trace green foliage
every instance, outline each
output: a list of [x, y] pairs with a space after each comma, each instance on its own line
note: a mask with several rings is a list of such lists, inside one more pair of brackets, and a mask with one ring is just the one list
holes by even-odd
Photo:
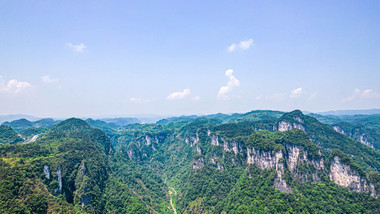
[[297, 110], [292, 112], [286, 113], [278, 120], [281, 121], [286, 121], [294, 123], [300, 124], [304, 127], [307, 134], [315, 144], [325, 149], [321, 151], [328, 155], [332, 149], [338, 149], [347, 154], [352, 156], [353, 161], [358, 165], [365, 171], [369, 171], [373, 170], [378, 171], [380, 168], [380, 152], [373, 149], [361, 143], [356, 141], [351, 138], [336, 132], [333, 128], [328, 125], [324, 124], [320, 122], [314, 118], [309, 116], [303, 115], [301, 111]]
[[22, 138], [18, 136], [16, 132], [10, 127], [9, 126], [1, 125], [0, 128], [0, 144], [15, 144], [19, 142], [22, 142], [23, 140]]
[[311, 141], [306, 133], [301, 130], [297, 129], [293, 129], [282, 133], [282, 137], [281, 139], [282, 143], [290, 144], [291, 145], [295, 145], [303, 147], [304, 150], [307, 151], [308, 157], [313, 158], [320, 158], [321, 156], [320, 152], [320, 148]]
[[333, 149], [331, 153], [330, 154], [330, 160], [331, 162], [334, 158], [335, 157], [339, 157], [339, 161], [342, 163], [346, 164], [346, 165], [350, 166], [351, 169], [356, 171], [357, 172], [362, 176], [364, 176], [366, 175], [364, 171], [356, 164], [355, 164], [349, 156], [341, 151], [337, 149]]
[[[171, 121], [162, 121], [158, 124], [130, 124], [122, 127], [99, 121], [85, 121], [73, 118], [61, 122], [47, 129], [28, 129], [21, 132], [27, 135], [39, 134], [37, 141], [26, 145], [0, 145], [0, 210], [9, 213], [172, 213], [168, 185], [175, 188], [178, 193], [172, 198], [178, 213], [357, 213], [380, 213], [380, 200], [363, 193], [357, 193], [329, 182], [327, 168], [318, 169], [312, 164], [300, 161], [295, 167], [295, 171], [291, 173], [287, 165], [288, 158], [286, 149], [290, 146], [300, 147], [300, 152], [307, 151], [309, 161], [322, 157], [320, 150], [329, 157], [325, 161], [330, 161], [336, 156], [364, 176], [363, 166], [368, 171], [367, 178], [378, 190], [380, 178], [379, 174], [372, 171], [379, 157], [375, 150], [366, 150], [353, 140], [336, 132], [330, 127], [297, 111], [286, 114], [278, 120], [282, 113], [269, 111], [255, 111], [245, 114], [226, 115], [222, 114], [191, 118], [178, 118]], [[284, 165], [283, 178], [293, 192], [288, 194], [282, 193], [274, 188], [274, 182], [278, 175], [275, 167], [270, 169], [260, 169], [255, 165], [247, 165], [247, 148], [254, 148], [261, 151], [273, 152], [281, 150], [285, 156], [278, 161]], [[273, 127], [281, 120], [297, 123], [305, 127], [305, 132], [295, 129], [283, 132], [273, 132]], [[204, 166], [198, 169], [192, 169], [193, 162], [201, 157], [204, 161]], [[60, 168], [62, 177], [62, 191], [59, 190], [58, 172]], [[312, 176], [320, 177], [320, 183], [311, 183]], [[211, 138], [220, 140], [218, 145], [211, 145]], [[50, 170], [47, 177], [44, 171], [47, 165]], [[330, 148], [344, 148], [340, 152]]]
[[277, 132], [261, 131], [260, 131], [251, 135], [248, 139], [246, 143], [246, 145], [250, 148], [254, 148], [258, 150], [265, 151], [275, 151], [284, 150], [284, 147], [281, 145], [279, 140], [281, 139], [280, 136], [281, 134]]

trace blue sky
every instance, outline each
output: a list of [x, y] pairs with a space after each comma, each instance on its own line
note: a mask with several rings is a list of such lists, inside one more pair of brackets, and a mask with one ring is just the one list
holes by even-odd
[[374, 1], [68, 1], [14, 1], [0, 0], [0, 114], [13, 114], [20, 113], [46, 117], [97, 116], [122, 116], [147, 113], [165, 115], [246, 112], [255, 109], [271, 109], [288, 111], [298, 109], [317, 112], [327, 110], [380, 108], [380, 1]]

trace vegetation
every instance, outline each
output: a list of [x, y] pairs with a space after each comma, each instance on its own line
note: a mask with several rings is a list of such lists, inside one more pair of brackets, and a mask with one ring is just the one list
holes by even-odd
[[[334, 157], [338, 156], [341, 162], [368, 180], [378, 192], [380, 185], [380, 175], [378, 171], [379, 155], [377, 151], [335, 131], [331, 127], [297, 111], [286, 113], [271, 111], [253, 111], [248, 113], [228, 115], [221, 114], [198, 117], [184, 117], [167, 119], [154, 124], [128, 124], [123, 126], [110, 122], [89, 119], [85, 121], [74, 118], [69, 119], [48, 127], [30, 127], [19, 132], [24, 136], [40, 135], [35, 142], [23, 145], [7, 143], [0, 146], [0, 211], [7, 213], [173, 213], [170, 202], [171, 197], [178, 213], [380, 213], [380, 199], [371, 196], [367, 193], [351, 191], [330, 181], [328, 174], [329, 166]], [[256, 158], [263, 161], [277, 161], [275, 167], [260, 168], [255, 164], [247, 164], [247, 148], [263, 151], [283, 153], [283, 158], [271, 160], [266, 156]], [[307, 152], [306, 160], [295, 160], [293, 172], [289, 167], [289, 147], [298, 147], [301, 156]], [[295, 129], [282, 132], [272, 130], [280, 121], [301, 124], [306, 131]], [[273, 188], [281, 166], [283, 166], [282, 179], [291, 189], [292, 193], [285, 193]], [[4, 126], [7, 131], [3, 136], [19, 136], [9, 127]], [[314, 163], [320, 160], [324, 160], [319, 169]], [[169, 191], [177, 191], [174, 197], [170, 196]], [[198, 167], [193, 167], [197, 161]]]
[[19, 142], [22, 142], [23, 140], [20, 136], [19, 137], [15, 131], [10, 127], [9, 126], [1, 125], [0, 128], [0, 144], [15, 144]]

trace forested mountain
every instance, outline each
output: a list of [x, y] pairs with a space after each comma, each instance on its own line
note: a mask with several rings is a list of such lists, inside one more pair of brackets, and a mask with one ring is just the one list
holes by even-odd
[[18, 136], [16, 132], [10, 127], [9, 126], [1, 125], [0, 128], [0, 144], [14, 144], [20, 142], [24, 141], [23, 140], [20, 136]]
[[10, 126], [11, 127], [17, 132], [30, 128], [46, 128], [54, 125], [58, 123], [58, 121], [54, 121], [53, 119], [47, 118], [46, 119], [42, 119], [34, 122], [32, 122], [26, 119], [20, 119], [9, 122], [4, 122], [2, 125]]
[[[175, 208], [177, 213], [369, 213], [380, 213], [380, 152], [358, 141], [355, 136], [341, 134], [330, 124], [325, 124], [297, 110], [289, 113], [274, 111], [253, 111], [245, 114], [193, 116], [166, 119], [153, 124], [129, 124], [121, 127], [104, 121], [84, 120], [71, 118], [41, 131], [36, 141], [23, 145], [7, 140], [0, 147], [0, 210], [11, 213], [173, 213]], [[4, 135], [11, 139], [18, 135], [8, 126]], [[351, 126], [343, 126], [349, 130]], [[374, 122], [370, 128], [375, 128]]]

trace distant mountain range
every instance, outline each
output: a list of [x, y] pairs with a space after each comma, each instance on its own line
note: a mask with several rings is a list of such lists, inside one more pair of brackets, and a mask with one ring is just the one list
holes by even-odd
[[[121, 116], [109, 117], [93, 117], [93, 119], [98, 119], [110, 123], [115, 123], [119, 125], [135, 123], [155, 123], [160, 120], [165, 120], [160, 122], [166, 122], [167, 118], [170, 121], [179, 119], [179, 120], [187, 118], [188, 119], [193, 119], [197, 117], [202, 117], [204, 116], [214, 118], [221, 117], [225, 117], [231, 114], [227, 114], [217, 113], [219, 114], [207, 115], [191, 115], [173, 116], [169, 116], [145, 114], [136, 115], [125, 117]], [[358, 115], [362, 114], [363, 115], [380, 114], [380, 109], [366, 109], [364, 110], [337, 110], [321, 112], [317, 112], [303, 111], [304, 114], [309, 114], [330, 115]], [[9, 122], [20, 119], [26, 119], [33, 122], [42, 119], [42, 117], [32, 116], [34, 115], [20, 114], [11, 114], [9, 115], [0, 115], [0, 124], [7, 121]], [[63, 120], [67, 118], [52, 118], [55, 120]], [[241, 115], [239, 114], [235, 113], [235, 115]]]
[[380, 109], [368, 109], [364, 110], [336, 110], [332, 111], [320, 112], [317, 114], [326, 115], [357, 115], [361, 114], [366, 115], [376, 114], [380, 114]]

